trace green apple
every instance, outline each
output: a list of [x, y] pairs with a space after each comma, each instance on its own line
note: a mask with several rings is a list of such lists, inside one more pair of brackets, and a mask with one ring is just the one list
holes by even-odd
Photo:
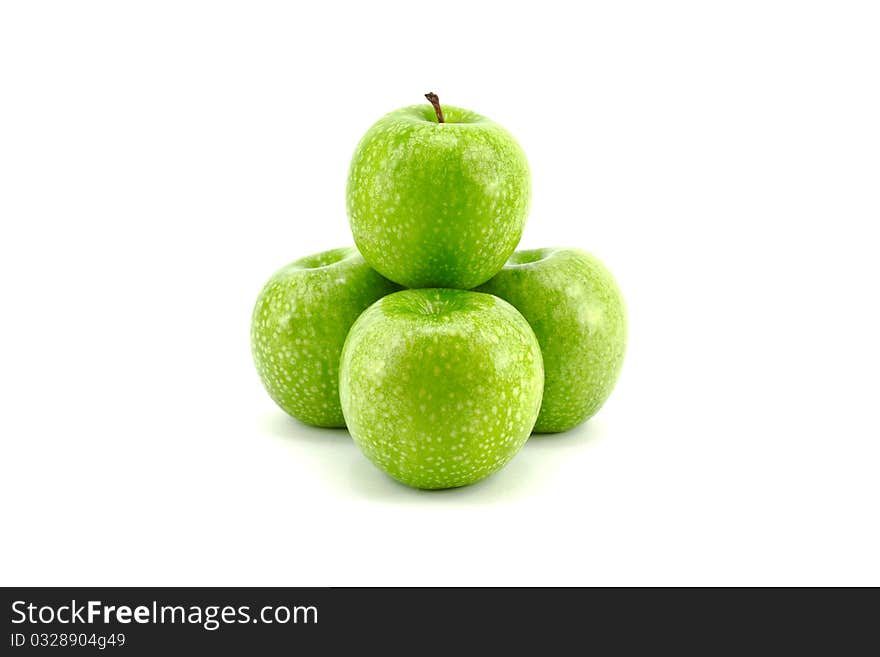
[[340, 367], [340, 396], [346, 422], [353, 438], [371, 461], [398, 481], [417, 488], [449, 488], [475, 483], [502, 468], [519, 450], [529, 436], [540, 406], [543, 383], [543, 369], [539, 345], [528, 323], [511, 305], [495, 296], [446, 288], [400, 291], [381, 299], [364, 312], [353, 326], [344, 346]]
[[443, 287], [467, 289], [485, 282], [500, 270], [520, 240], [530, 204], [531, 186], [527, 160], [519, 144], [503, 127], [472, 111], [450, 106], [441, 107], [435, 95], [427, 94], [436, 107], [427, 104], [405, 107], [386, 115], [370, 128], [356, 148], [351, 164], [347, 188], [347, 208], [354, 240], [366, 260], [383, 276], [410, 288]]
[[620, 373], [626, 345], [627, 325], [623, 298], [613, 277], [597, 258], [580, 250], [561, 248], [545, 248], [516, 252], [500, 272], [479, 289], [507, 300], [521, 312], [533, 329], [541, 346], [545, 370], [545, 383], [542, 406], [534, 431], [539, 432], [561, 432], [580, 424], [595, 414], [610, 395]]
[[373, 271], [353, 246], [328, 251], [296, 260], [274, 274], [261, 291], [252, 315], [251, 338], [253, 358], [262, 383], [274, 401], [287, 413], [307, 424], [325, 427], [345, 427], [338, 394], [338, 363], [348, 330], [363, 311], [375, 301], [400, 288]]

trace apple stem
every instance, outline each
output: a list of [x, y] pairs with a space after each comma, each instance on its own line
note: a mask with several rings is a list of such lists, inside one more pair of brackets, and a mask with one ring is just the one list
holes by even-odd
[[425, 98], [431, 103], [435, 111], [439, 123], [445, 123], [444, 118], [442, 110], [440, 104], [439, 97], [434, 92], [430, 92], [425, 94]]

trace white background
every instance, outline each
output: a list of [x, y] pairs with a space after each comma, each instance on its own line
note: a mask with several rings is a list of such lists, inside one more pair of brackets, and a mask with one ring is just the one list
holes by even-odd
[[[875, 2], [382, 3], [152, 2], [5, 2], [0, 9], [0, 279], [3, 291], [0, 354], [0, 582], [7, 585], [720, 584], [880, 584], [878, 225], [880, 210], [880, 19]], [[252, 367], [248, 336], [251, 307], [263, 282], [276, 268], [302, 255], [351, 243], [343, 199], [348, 160], [360, 135], [386, 111], [419, 101], [428, 90], [497, 120], [519, 138], [533, 166], [534, 203], [521, 246], [570, 245], [592, 250], [615, 273], [628, 301], [631, 344], [616, 393], [596, 418], [570, 434], [533, 438], [505, 471], [471, 488], [435, 493], [412, 491], [391, 481], [362, 457], [345, 432], [308, 429], [285, 417], [266, 396]]]

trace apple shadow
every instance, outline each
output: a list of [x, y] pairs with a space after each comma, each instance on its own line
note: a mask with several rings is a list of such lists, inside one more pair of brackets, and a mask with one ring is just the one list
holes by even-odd
[[335, 488], [346, 484], [344, 473], [348, 470], [344, 463], [358, 459], [364, 459], [346, 428], [326, 428], [307, 425], [281, 412], [268, 412], [261, 418], [260, 427], [262, 433], [276, 440], [286, 443], [288, 447], [296, 450], [296, 458], [306, 460], [314, 471], [320, 474], [321, 478], [330, 481]]
[[534, 451], [548, 451], [552, 450], [557, 454], [561, 451], [581, 448], [598, 442], [604, 433], [601, 422], [592, 419], [567, 431], [555, 433], [533, 433], [523, 449], [530, 449]]
[[395, 480], [371, 464], [367, 459], [362, 457], [351, 464], [349, 483], [353, 494], [389, 503], [402, 505], [431, 503], [456, 504], [492, 504], [516, 499], [525, 493], [534, 474], [527, 461], [519, 453], [507, 466], [487, 479], [468, 486], [431, 490], [416, 489], [405, 485]]
[[587, 448], [600, 440], [603, 432], [601, 424], [591, 421], [567, 431], [553, 434], [533, 434], [520, 451], [505, 468], [486, 479], [473, 485], [456, 488], [433, 490], [421, 490], [412, 488], [398, 482], [382, 472], [362, 457], [352, 462], [349, 483], [354, 494], [397, 504], [424, 503], [431, 500], [468, 505], [492, 504], [517, 500], [551, 481], [567, 454]]
[[287, 440], [295, 440], [311, 444], [318, 444], [327, 442], [328, 438], [344, 440], [350, 437], [346, 428], [328, 428], [311, 426], [301, 422], [281, 412], [267, 412], [262, 418], [260, 426], [264, 433], [278, 439]]
[[264, 433], [278, 440], [293, 441], [308, 452], [308, 457], [324, 478], [350, 496], [401, 505], [432, 503], [479, 505], [513, 501], [532, 491], [543, 482], [547, 484], [568, 452], [584, 448], [596, 442], [601, 436], [601, 426], [591, 421], [567, 432], [555, 434], [533, 434], [518, 454], [500, 471], [480, 482], [465, 487], [434, 490], [415, 489], [398, 482], [377, 468], [365, 457], [344, 428], [332, 429], [313, 427], [302, 423], [282, 413], [273, 412], [262, 417], [261, 426]]

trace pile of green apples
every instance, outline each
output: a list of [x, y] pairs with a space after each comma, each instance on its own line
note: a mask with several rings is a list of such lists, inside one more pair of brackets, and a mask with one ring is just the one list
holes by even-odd
[[370, 128], [355, 150], [348, 177], [347, 209], [355, 244], [298, 259], [275, 273], [260, 293], [252, 316], [251, 341], [256, 368], [269, 395], [284, 411], [308, 425], [346, 428], [366, 456], [394, 479], [415, 488], [436, 489], [468, 485], [492, 475], [514, 457], [532, 433], [564, 432], [592, 417], [610, 395], [623, 363], [627, 328], [623, 299], [613, 276], [594, 256], [574, 248], [545, 248], [515, 252], [530, 208], [531, 186], [528, 162], [519, 144], [503, 127], [474, 112], [441, 104], [435, 94], [425, 94], [430, 104], [409, 106], [387, 114]]

